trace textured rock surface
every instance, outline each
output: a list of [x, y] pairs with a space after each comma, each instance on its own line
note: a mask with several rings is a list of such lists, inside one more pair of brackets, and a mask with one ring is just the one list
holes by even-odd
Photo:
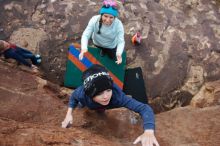
[[94, 134], [85, 130], [77, 128], [68, 129], [68, 130], [57, 127], [44, 124], [45, 125], [14, 122], [16, 121], [1, 118], [0, 121], [1, 128], [0, 133], [0, 144], [3, 146], [10, 145], [14, 145], [18, 146], [19, 145], [26, 146], [30, 145], [35, 146], [45, 146], [49, 145], [64, 146], [68, 146], [91, 145], [102, 146], [103, 142], [106, 146], [113, 146], [111, 145], [120, 146], [120, 144], [116, 142], [112, 142], [100, 136]]
[[[9, 40], [42, 55], [43, 59], [41, 67], [41, 73], [37, 74], [10, 63], [0, 61], [0, 145], [98, 145], [132, 145], [132, 141], [142, 132], [139, 118], [126, 110], [118, 110], [108, 111], [104, 117], [85, 110], [75, 110], [73, 127], [67, 130], [61, 129], [60, 124], [64, 117], [70, 91], [59, 86], [63, 83], [68, 45], [73, 42], [80, 42], [80, 37], [83, 31], [92, 15], [97, 14], [101, 4], [100, 0], [64, 0], [60, 1], [56, 0], [52, 3], [48, 0], [26, 0], [20, 1], [0, 0], [0, 39]], [[156, 113], [176, 108], [175, 110], [156, 115], [157, 129], [156, 134], [161, 146], [220, 146], [219, 88], [220, 68], [220, 4], [219, 0], [125, 0], [125, 4], [119, 4], [120, 18], [123, 22], [125, 30], [127, 61], [127, 67], [142, 67], [146, 87], [150, 102]], [[130, 41], [131, 37], [136, 31], [140, 31], [143, 37], [142, 45], [138, 46], [133, 46]], [[195, 107], [178, 108], [190, 104]], [[43, 80], [40, 76], [50, 81]]]
[[[185, 105], [179, 98], [179, 94], [184, 95], [187, 100], [190, 100], [200, 89], [205, 82], [217, 80], [220, 76], [220, 72], [219, 68], [220, 62], [219, 56], [220, 40], [219, 24], [220, 22], [219, 1], [213, 0], [175, 0], [171, 1], [167, 0], [147, 0], [149, 1], [141, 0], [136, 1], [128, 0], [123, 4], [119, 3], [120, 18], [123, 22], [125, 30], [127, 58], [128, 67], [142, 66], [148, 97], [160, 97], [154, 103], [156, 107], [162, 103], [161, 109], [171, 109], [163, 107], [171, 107], [180, 106], [175, 103], [168, 104], [163, 102], [170, 98], [174, 101], [181, 102], [181, 105]], [[36, 0], [10, 1], [2, 0], [0, 7], [3, 11], [1, 13], [1, 28], [0, 39], [8, 39], [19, 44], [26, 42], [27, 47], [34, 50], [42, 55], [43, 61], [41, 68], [45, 74], [44, 76], [51, 81], [62, 85], [65, 69], [66, 58], [68, 45], [73, 42], [80, 42], [80, 37], [90, 17], [98, 12], [101, 2], [97, 0], [82, 1], [78, 0], [73, 1], [69, 0], [55, 1]], [[140, 31], [143, 37], [142, 45], [138, 46], [133, 46], [130, 41], [131, 36], [137, 31]]]
[[[91, 112], [85, 112], [85, 110], [76, 110], [74, 113], [74, 127], [66, 130], [60, 127], [66, 113], [67, 107], [60, 98], [68, 98], [64, 95], [70, 93], [63, 89], [61, 90], [58, 85], [53, 84], [42, 79], [29, 72], [21, 70], [20, 68], [13, 68], [7, 65], [2, 65], [1, 61], [0, 68], [1, 77], [0, 75], [0, 117], [0, 146], [13, 145], [31, 145], [35, 146], [44, 145], [61, 145], [59, 146], [68, 145], [104, 145], [123, 145], [123, 141], [120, 142], [121, 139], [116, 137], [112, 136], [113, 132], [112, 130], [116, 131], [119, 127], [124, 127], [124, 129], [118, 132], [114, 132], [117, 136], [121, 136], [122, 139], [124, 138], [124, 143], [132, 143], [128, 141], [132, 134], [124, 135], [125, 130], [126, 130], [124, 122], [117, 124], [118, 119], [107, 119], [101, 116], [101, 117]], [[121, 118], [123, 122], [127, 120]], [[134, 128], [131, 132], [136, 132]], [[107, 127], [110, 123], [111, 121], [111, 126]], [[111, 134], [107, 133], [111, 130]], [[131, 123], [129, 127], [132, 127]], [[101, 130], [105, 127], [105, 130]]]
[[[0, 128], [0, 145], [3, 146], [14, 145], [18, 146], [22, 145], [45, 146], [49, 145], [64, 146], [72, 145], [76, 146], [81, 145], [91, 146], [104, 145], [108, 146], [112, 145], [117, 146], [131, 146], [135, 138], [143, 132], [141, 124], [141, 120], [139, 116], [125, 109], [118, 109], [106, 111], [106, 114], [101, 114], [85, 109], [75, 109], [73, 115], [74, 119], [73, 126], [68, 129], [60, 129], [61, 123], [65, 116], [67, 107], [66, 106], [70, 92], [68, 89], [61, 88], [57, 85], [42, 79], [31, 72], [27, 70], [24, 70], [19, 67], [9, 66], [11, 64], [0, 62]], [[182, 145], [195, 146], [220, 146], [220, 114], [219, 116], [220, 105], [210, 106], [212, 107], [200, 108], [186, 107], [178, 108], [168, 112], [161, 113], [156, 116], [156, 136], [161, 146], [178, 146]]]
[[220, 131], [219, 133], [220, 128], [220, 124], [219, 122], [220, 116], [219, 114], [220, 106], [211, 106], [213, 107], [203, 108], [204, 109], [199, 108], [187, 107], [175, 109], [171, 111], [160, 114], [157, 117], [157, 132], [158, 136], [161, 140], [161, 146], [218, 146], [220, 143]]
[[204, 85], [198, 93], [199, 94], [196, 94], [193, 98], [191, 102], [191, 105], [197, 107], [201, 107], [199, 108], [205, 107], [217, 105], [220, 105], [220, 80], [213, 82], [209, 82]]

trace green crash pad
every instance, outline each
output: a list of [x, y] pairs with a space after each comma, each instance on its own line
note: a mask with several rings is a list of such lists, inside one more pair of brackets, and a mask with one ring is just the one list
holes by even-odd
[[64, 86], [73, 88], [77, 88], [78, 86], [82, 85], [82, 79], [81, 81], [82, 73], [82, 72], [86, 70], [86, 69], [94, 64], [99, 64], [105, 66], [108, 70], [110, 74], [113, 79], [114, 83], [120, 87], [122, 89], [123, 89], [124, 79], [126, 63], [126, 54], [127, 53], [123, 52], [122, 57], [123, 62], [119, 65], [118, 65], [114, 62], [116, 61], [111, 59], [106, 55], [102, 57], [100, 55], [100, 49], [93, 47], [88, 47], [88, 52], [86, 53], [85, 54], [83, 59], [81, 60], [78, 59], [78, 57], [80, 53], [79, 48], [75, 48], [80, 46], [73, 47], [75, 46], [71, 45], [70, 44], [69, 48], [67, 65], [66, 66], [66, 71], [64, 81]]

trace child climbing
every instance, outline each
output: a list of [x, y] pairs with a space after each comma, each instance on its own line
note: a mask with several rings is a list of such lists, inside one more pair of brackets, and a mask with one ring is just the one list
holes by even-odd
[[73, 118], [72, 113], [73, 109], [80, 105], [80, 107], [87, 107], [92, 110], [100, 111], [100, 110], [104, 111], [108, 109], [118, 108], [121, 107], [125, 107], [131, 110], [140, 114], [143, 120], [144, 133], [137, 138], [134, 142], [134, 144], [141, 142], [143, 146], [153, 146], [153, 144], [159, 146], [159, 145], [154, 134], [155, 126], [154, 114], [150, 106], [146, 104], [139, 102], [133, 98], [126, 96], [118, 86], [113, 83], [113, 81], [108, 72], [103, 66], [95, 64], [83, 72], [82, 78], [83, 80], [83, 85], [77, 88], [72, 94], [69, 101], [69, 107], [67, 111], [66, 117], [62, 123], [62, 127], [65, 128], [73, 122]]

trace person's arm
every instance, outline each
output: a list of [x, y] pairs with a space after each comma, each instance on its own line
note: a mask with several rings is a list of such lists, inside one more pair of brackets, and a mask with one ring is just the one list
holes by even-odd
[[79, 56], [79, 59], [82, 60], [84, 55], [84, 52], [85, 54], [88, 50], [88, 41], [91, 37], [91, 36], [94, 31], [94, 27], [97, 20], [96, 21], [97, 17], [95, 16], [91, 18], [87, 26], [82, 35], [81, 40], [81, 52]]
[[73, 108], [69, 107], [68, 108], [65, 119], [64, 120], [62, 123], [62, 128], [67, 128], [70, 123], [71, 125], [73, 121], [73, 117], [72, 114]]
[[70, 125], [68, 124], [72, 124], [73, 120], [72, 112], [75, 107], [77, 106], [78, 102], [77, 98], [76, 100], [77, 91], [75, 92], [73, 92], [71, 96], [69, 101], [69, 105], [65, 118], [62, 123], [62, 128], [66, 128]]
[[119, 21], [118, 26], [118, 34], [117, 38], [118, 42], [117, 46], [116, 55], [117, 59], [116, 63], [119, 64], [122, 62], [122, 54], [124, 50], [125, 44], [124, 36], [124, 32], [123, 23], [122, 25], [121, 21]]
[[142, 103], [138, 101], [133, 98], [126, 96], [122, 91], [121, 98], [121, 104], [122, 106], [127, 108], [137, 113], [139, 113], [143, 120], [143, 126], [144, 130], [149, 129], [150, 129], [154, 130], [155, 128], [155, 123], [154, 114], [152, 109], [149, 105], [145, 104]]
[[[31, 64], [28, 62], [26, 60], [23, 56], [21, 56], [18, 54], [20, 57], [20, 61], [19, 62], [29, 67], [35, 72], [39, 71], [38, 70], [38, 67], [32, 64]], [[31, 55], [34, 56], [34, 54], [30, 51], [21, 47], [14, 45], [12, 46], [16, 49], [22, 50], [22, 51]], [[19, 60], [17, 59], [16, 59], [17, 61]]]
[[11, 58], [15, 59], [17, 61], [22, 64], [27, 66], [31, 68], [32, 67], [32, 63], [31, 65], [27, 60], [26, 62], [25, 58], [20, 55], [16, 53], [12, 53], [14, 54], [11, 54]]
[[127, 96], [119, 89], [120, 98], [120, 102], [121, 106], [125, 107], [131, 110], [140, 114], [143, 120], [144, 133], [137, 138], [134, 142], [134, 144], [138, 144], [136, 143], [140, 142], [142, 143], [142, 146], [152, 146], [154, 143], [156, 146], [160, 146], [159, 145], [154, 134], [155, 124], [154, 114], [152, 109], [149, 105], [145, 104], [142, 103], [132, 98]]

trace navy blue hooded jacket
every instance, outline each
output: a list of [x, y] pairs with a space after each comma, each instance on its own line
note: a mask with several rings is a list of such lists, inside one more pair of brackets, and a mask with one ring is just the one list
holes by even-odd
[[92, 110], [105, 109], [110, 109], [124, 107], [129, 109], [140, 114], [143, 120], [143, 126], [145, 130], [148, 129], [154, 129], [155, 127], [154, 113], [153, 112], [150, 106], [146, 104], [144, 104], [138, 101], [133, 98], [126, 96], [118, 86], [114, 84], [113, 87], [112, 92], [112, 96], [110, 101], [108, 105], [102, 105], [93, 101], [92, 98], [87, 96], [84, 91], [84, 87], [82, 86], [78, 87], [72, 94], [70, 98], [69, 105], [69, 107], [74, 108], [80, 103], [83, 106], [85, 106]]

